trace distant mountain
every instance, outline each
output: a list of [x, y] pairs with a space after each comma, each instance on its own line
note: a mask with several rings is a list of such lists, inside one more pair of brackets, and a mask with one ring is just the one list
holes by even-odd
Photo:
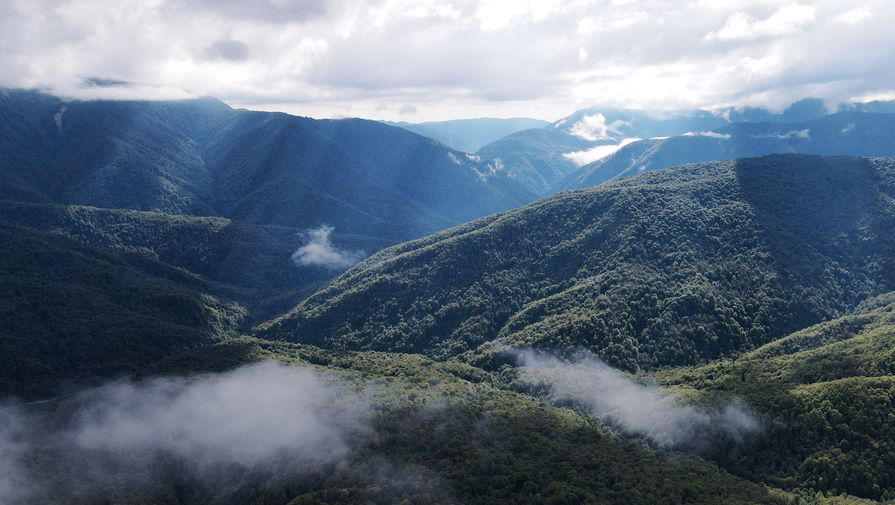
[[476, 153], [484, 159], [499, 159], [503, 167], [531, 189], [542, 195], [552, 192], [552, 186], [574, 171], [580, 166], [609, 154], [625, 143], [634, 140], [659, 136], [679, 135], [689, 131], [715, 128], [729, 123], [725, 118], [706, 111], [679, 111], [663, 113], [659, 115], [643, 111], [593, 107], [581, 110], [543, 129], [522, 131], [483, 147]]
[[592, 146], [591, 142], [556, 129], [548, 127], [521, 131], [489, 144], [478, 151], [477, 156], [486, 159], [497, 160], [502, 167], [529, 190], [540, 195], [549, 193], [551, 186], [579, 167], [565, 155], [572, 152], [583, 152]]
[[776, 153], [795, 153], [833, 155], [895, 156], [895, 114], [843, 112], [806, 121], [791, 123], [739, 123], [712, 130], [689, 132], [685, 135], [640, 141], [626, 145], [610, 156], [582, 167], [555, 185], [555, 190], [576, 189], [589, 187], [617, 178], [633, 175], [640, 172], [664, 168], [686, 163], [734, 159]]
[[[735, 123], [752, 122], [792, 123], [812, 120], [830, 114], [822, 100], [808, 98], [795, 103], [778, 114], [763, 108], [728, 108], [712, 111], [701, 110], [649, 111], [595, 107], [583, 109], [557, 121], [545, 129], [551, 133], [538, 130], [526, 130], [494, 142], [482, 148], [477, 154], [486, 159], [499, 159], [504, 168], [530, 189], [541, 195], [551, 194], [568, 186], [557, 184], [566, 177], [572, 176], [580, 167], [604, 158], [636, 141], [678, 136], [691, 132], [712, 131]], [[892, 102], [873, 102], [866, 104], [841, 105], [842, 110], [857, 112], [881, 112], [895, 108]], [[847, 152], [836, 154], [852, 154], [873, 155], [873, 152]], [[679, 162], [708, 160], [694, 159]], [[643, 145], [634, 149], [646, 149]]]
[[41, 203], [71, 204], [228, 218], [251, 223], [307, 228], [328, 224], [341, 232], [371, 236], [393, 243], [422, 235], [496, 211], [515, 207], [534, 198], [493, 163], [476, 159], [408, 131], [372, 121], [356, 120], [316, 120], [280, 114], [234, 110], [214, 99], [167, 102], [120, 102], [98, 101], [64, 103], [60, 99], [35, 92], [0, 90], [0, 198]]
[[688, 166], [648, 173], [584, 191], [561, 193], [517, 210], [491, 216], [418, 240], [382, 251], [342, 275], [286, 315], [257, 329], [257, 336], [342, 348], [418, 352], [439, 356], [465, 355], [473, 361], [488, 354], [495, 344], [571, 350], [583, 345], [610, 363], [629, 370], [696, 363], [753, 347], [849, 310], [866, 297], [895, 288], [895, 165], [891, 160], [784, 155], [759, 158]]
[[385, 122], [391, 125], [400, 127], [413, 132], [436, 140], [454, 149], [473, 154], [485, 145], [522, 130], [542, 128], [550, 124], [549, 122], [530, 118], [511, 118], [507, 119], [487, 118], [469, 119], [418, 123], [396, 122]]

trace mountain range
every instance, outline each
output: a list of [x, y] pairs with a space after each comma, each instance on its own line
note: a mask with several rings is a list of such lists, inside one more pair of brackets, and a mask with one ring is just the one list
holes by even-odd
[[[582, 109], [543, 128], [520, 131], [483, 147], [476, 153], [484, 159], [499, 159], [503, 167], [531, 190], [542, 196], [566, 189], [589, 187], [606, 181], [626, 170], [639, 170], [641, 166], [663, 168], [684, 163], [731, 159], [781, 152], [795, 152], [811, 154], [867, 155], [887, 155], [891, 141], [885, 118], [895, 110], [893, 102], [871, 102], [859, 104], [841, 104], [835, 117], [858, 119], [868, 138], [857, 135], [822, 139], [818, 142], [797, 144], [773, 141], [790, 139], [813, 126], [822, 130], [837, 119], [823, 120], [831, 114], [822, 100], [809, 98], [794, 103], [779, 113], [756, 107], [657, 112], [599, 107]], [[708, 139], [681, 139], [677, 137], [705, 137], [722, 139], [737, 136], [725, 147], [702, 146], [699, 142], [708, 143]], [[656, 146], [670, 140], [665, 153], [656, 153]], [[845, 121], [840, 130], [845, 130], [852, 121]], [[765, 140], [749, 139], [748, 134]], [[754, 123], [764, 126], [745, 126]]]
[[[590, 108], [549, 125], [512, 133], [473, 154], [394, 126], [356, 119], [322, 120], [234, 109], [214, 99], [157, 102], [65, 100], [34, 91], [1, 90], [0, 106], [0, 502], [21, 505], [55, 503], [332, 505], [342, 504], [651, 503], [878, 504], [895, 499], [895, 169], [890, 102], [850, 105], [831, 115], [818, 100], [801, 101], [778, 115], [759, 108], [658, 114]], [[608, 152], [592, 164], [566, 154]]]
[[671, 167], [679, 164], [759, 156], [774, 153], [794, 153], [836, 155], [895, 156], [895, 114], [841, 112], [806, 121], [789, 123], [737, 123], [711, 130], [688, 132], [684, 135], [633, 142], [601, 160], [588, 164], [573, 172], [554, 186], [556, 190], [586, 188], [617, 178], [645, 171]]

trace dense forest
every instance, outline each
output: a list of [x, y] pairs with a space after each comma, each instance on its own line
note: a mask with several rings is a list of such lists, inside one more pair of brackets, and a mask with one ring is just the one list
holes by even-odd
[[222, 292], [195, 275], [140, 255], [99, 249], [70, 239], [0, 223], [0, 239], [3, 259], [0, 268], [0, 396], [44, 397], [58, 392], [60, 387], [68, 382], [134, 373], [148, 363], [184, 349], [213, 343], [234, 335], [246, 313], [244, 308], [228, 299], [230, 292]]

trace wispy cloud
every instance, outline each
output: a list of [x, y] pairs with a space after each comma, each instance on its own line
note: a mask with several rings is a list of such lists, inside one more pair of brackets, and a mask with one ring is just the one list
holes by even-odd
[[334, 230], [333, 226], [323, 225], [306, 231], [307, 242], [292, 254], [292, 259], [296, 265], [305, 266], [314, 266], [332, 269], [344, 269], [352, 266], [362, 259], [364, 255], [362, 251], [350, 251], [337, 248], [331, 243], [330, 236]]
[[658, 388], [638, 383], [622, 372], [611, 368], [590, 352], [582, 351], [571, 361], [562, 360], [554, 356], [528, 351], [513, 351], [523, 365], [523, 377], [530, 382], [544, 382], [549, 386], [554, 400], [573, 400], [583, 405], [594, 415], [629, 432], [641, 434], [667, 446], [693, 445], [710, 430], [720, 431], [736, 439], [759, 429], [759, 422], [743, 403], [732, 401], [713, 410], [684, 403]]
[[778, 132], [766, 134], [751, 135], [752, 138], [760, 139], [771, 138], [785, 140], [795, 138], [810, 140], [810, 129], [804, 129], [802, 130], [792, 130], [785, 132]]

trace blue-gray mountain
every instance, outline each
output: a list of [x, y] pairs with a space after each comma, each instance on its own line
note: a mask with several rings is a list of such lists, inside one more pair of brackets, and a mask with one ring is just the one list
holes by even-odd
[[511, 118], [507, 119], [487, 118], [480, 118], [418, 123], [396, 122], [387, 123], [436, 140], [452, 148], [469, 153], [474, 153], [486, 145], [519, 131], [544, 127], [550, 125], [548, 121], [529, 118]]
[[5, 90], [0, 95], [0, 199], [223, 217], [245, 222], [307, 228], [327, 223], [341, 233], [363, 235], [392, 243], [416, 237], [490, 213], [524, 204], [535, 197], [491, 163], [476, 159], [408, 131], [372, 121], [356, 120], [316, 120], [283, 114], [235, 110], [213, 99], [166, 102], [68, 102], [36, 92]]

